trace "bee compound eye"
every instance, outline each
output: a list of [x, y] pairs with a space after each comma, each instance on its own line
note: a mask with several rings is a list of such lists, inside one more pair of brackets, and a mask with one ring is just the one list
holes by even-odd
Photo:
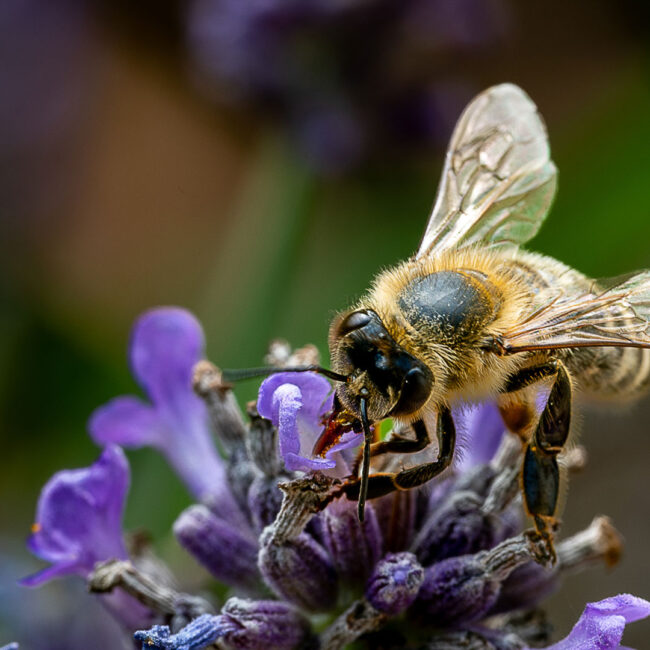
[[341, 337], [353, 331], [361, 328], [367, 325], [371, 321], [371, 317], [369, 313], [365, 311], [357, 311], [353, 312], [343, 319], [338, 328], [338, 332]]
[[398, 401], [391, 413], [396, 415], [401, 414], [408, 414], [417, 411], [427, 400], [431, 392], [432, 384], [432, 379], [429, 373], [419, 367], [415, 367], [408, 371], [404, 378]]

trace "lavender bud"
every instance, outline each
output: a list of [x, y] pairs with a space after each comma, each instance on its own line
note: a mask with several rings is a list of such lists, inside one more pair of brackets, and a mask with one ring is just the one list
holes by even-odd
[[366, 517], [363, 523], [359, 522], [357, 512], [357, 504], [346, 499], [338, 499], [331, 503], [319, 518], [320, 524], [319, 532], [324, 545], [332, 557], [336, 570], [341, 578], [349, 583], [363, 583], [367, 578], [372, 568], [379, 558], [381, 551], [381, 534], [373, 507], [369, 504], [366, 509]]
[[415, 490], [399, 491], [381, 498], [373, 503], [382, 533], [385, 550], [394, 552], [401, 551], [408, 547], [412, 539], [415, 528], [415, 524], [417, 513], [417, 495]]
[[483, 500], [473, 492], [462, 491], [452, 493], [446, 501], [431, 516], [421, 529], [411, 548], [422, 564], [426, 565], [446, 558], [473, 553], [493, 546], [497, 538], [500, 526], [497, 518], [481, 509]]
[[492, 608], [498, 597], [502, 583], [514, 569], [532, 559], [547, 561], [543, 543], [535, 534], [523, 534], [515, 538], [508, 539], [489, 551], [483, 551], [475, 555], [467, 555], [443, 560], [426, 569], [424, 582], [418, 596], [418, 609], [426, 618], [429, 623], [448, 626], [475, 621], [481, 618]]
[[248, 493], [248, 507], [250, 511], [254, 528], [258, 533], [274, 521], [281, 507], [283, 495], [277, 484], [283, 479], [265, 476], [258, 476], [253, 481], [250, 486]]
[[332, 499], [338, 482], [322, 474], [316, 473], [307, 477], [280, 484], [284, 494], [281, 510], [272, 524], [265, 529], [260, 538], [261, 546], [258, 560], [260, 569], [266, 582], [276, 594], [307, 610], [318, 611], [331, 607], [336, 601], [338, 588], [336, 571], [327, 553], [311, 536], [303, 531], [315, 513], [320, 512]]
[[275, 537], [272, 525], [263, 532], [261, 539], [261, 549], [259, 555], [259, 567], [266, 582], [277, 595], [286, 599], [297, 606], [310, 611], [320, 611], [327, 610], [335, 604], [338, 592], [336, 571], [326, 551], [306, 532], [290, 539], [279, 540]]
[[424, 570], [412, 553], [388, 554], [377, 564], [368, 582], [366, 590], [366, 597], [375, 609], [390, 615], [396, 615], [407, 609], [416, 598], [424, 579]]
[[246, 439], [246, 446], [249, 458], [262, 473], [269, 477], [275, 477], [282, 471], [283, 465], [279, 454], [278, 437], [277, 430], [270, 420], [260, 416], [257, 411], [256, 402], [250, 402], [247, 407], [247, 413], [251, 421]]
[[250, 589], [258, 583], [259, 577], [257, 566], [257, 547], [254, 541], [240, 532], [229, 523], [217, 517], [204, 505], [193, 505], [184, 511], [175, 522], [173, 530], [180, 543], [190, 554], [219, 580], [228, 584]]
[[294, 609], [286, 603], [275, 601], [254, 601], [238, 598], [232, 598], [227, 601], [222, 610], [222, 616], [230, 620], [233, 624], [220, 640], [223, 647], [241, 650], [289, 650], [303, 648], [310, 635], [309, 623]]

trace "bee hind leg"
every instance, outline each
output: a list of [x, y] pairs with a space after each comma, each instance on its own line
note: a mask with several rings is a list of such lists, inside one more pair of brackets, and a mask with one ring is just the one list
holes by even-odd
[[[367, 498], [371, 499], [386, 495], [396, 490], [405, 490], [425, 484], [449, 466], [453, 457], [455, 445], [455, 427], [450, 410], [446, 407], [441, 409], [438, 415], [437, 434], [439, 445], [438, 457], [436, 461], [415, 466], [396, 473], [381, 473], [371, 474], [368, 478]], [[430, 440], [423, 420], [418, 420], [413, 424], [418, 442], [411, 440], [404, 440], [386, 441], [397, 445], [383, 451], [398, 451], [406, 453], [423, 449]], [[343, 486], [342, 491], [349, 499], [354, 500], [359, 499], [360, 483], [359, 479], [353, 479]], [[412, 447], [419, 444], [417, 450]], [[402, 445], [408, 441], [409, 445]]]
[[533, 518], [537, 531], [546, 542], [550, 556], [554, 561], [553, 535], [556, 524], [555, 517], [559, 493], [560, 478], [557, 457], [562, 450], [569, 436], [571, 415], [572, 389], [569, 375], [563, 363], [559, 361], [553, 361], [537, 367], [524, 370], [510, 379], [506, 387], [511, 391], [521, 389], [537, 381], [555, 375], [554, 382], [549, 395], [534, 432], [526, 447], [523, 464], [522, 479], [524, 498], [526, 509]]

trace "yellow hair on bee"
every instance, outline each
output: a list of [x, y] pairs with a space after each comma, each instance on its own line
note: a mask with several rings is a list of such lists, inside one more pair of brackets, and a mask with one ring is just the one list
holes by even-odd
[[[530, 307], [531, 297], [530, 289], [510, 264], [514, 256], [512, 252], [469, 247], [464, 249], [448, 251], [439, 256], [418, 260], [408, 260], [393, 268], [385, 270], [378, 275], [368, 295], [356, 305], [356, 309], [372, 309], [379, 315], [387, 330], [398, 344], [428, 365], [435, 378], [435, 385], [426, 408], [436, 408], [439, 404], [462, 399], [476, 400], [495, 394], [509, 375], [521, 366], [522, 358], [501, 358], [477, 344], [477, 340], [487, 345], [518, 322]], [[404, 315], [399, 306], [399, 300], [414, 281], [447, 271], [463, 274], [480, 297], [479, 308], [494, 314], [479, 332], [473, 330], [471, 340], [464, 340], [461, 333], [451, 342], [443, 343], [433, 328], [414, 326]]]

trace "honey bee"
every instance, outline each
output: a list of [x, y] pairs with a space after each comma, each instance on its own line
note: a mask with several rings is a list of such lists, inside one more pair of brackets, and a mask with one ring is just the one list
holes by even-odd
[[[450, 407], [457, 402], [495, 399], [507, 427], [522, 438], [525, 445], [522, 479], [525, 506], [541, 535], [551, 542], [560, 484], [557, 458], [569, 438], [574, 391], [597, 398], [634, 398], [650, 386], [650, 274], [647, 270], [617, 281], [594, 281], [556, 260], [519, 248], [537, 233], [551, 205], [556, 190], [557, 170], [551, 159], [546, 129], [533, 101], [519, 87], [505, 83], [483, 91], [466, 107], [452, 134], [436, 201], [418, 249], [412, 258], [379, 274], [369, 292], [351, 309], [334, 318], [329, 334], [332, 371], [312, 366], [294, 369], [319, 371], [337, 381], [334, 413], [315, 451], [323, 452], [349, 423], [356, 420], [365, 434], [360, 474], [349, 478], [342, 491], [359, 502], [359, 517], [363, 520], [365, 500], [423, 485], [451, 465], [456, 433]], [[438, 443], [437, 459], [392, 473], [370, 473], [370, 458], [386, 453], [413, 453], [428, 447], [434, 430]], [[411, 432], [375, 443], [371, 425], [390, 417], [400, 430]], [[539, 416], [534, 403], [543, 382], [551, 387]]]

